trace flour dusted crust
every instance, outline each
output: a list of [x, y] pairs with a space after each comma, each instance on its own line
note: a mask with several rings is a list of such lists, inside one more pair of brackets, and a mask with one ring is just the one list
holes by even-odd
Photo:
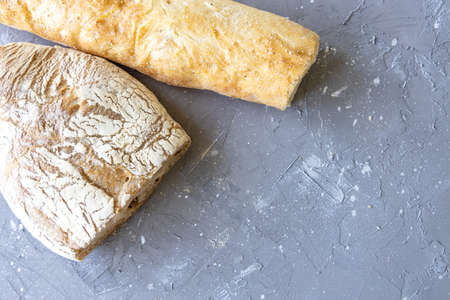
[[313, 32], [285, 18], [228, 0], [87, 0], [83, 1], [65, 0], [8, 0], [0, 2], [0, 22], [14, 27], [32, 32], [40, 36], [126, 65], [164, 82], [179, 86], [212, 90], [225, 95], [272, 106], [284, 110], [290, 103], [303, 77], [316, 59], [320, 38]]
[[136, 80], [124, 71], [103, 59], [74, 50], [21, 43], [0, 46], [0, 190], [13, 211], [31, 233], [51, 250], [70, 259], [81, 260], [110, 233], [136, 211], [139, 206], [147, 199], [162, 177], [190, 145], [190, 138], [180, 126], [169, 115], [153, 94]]

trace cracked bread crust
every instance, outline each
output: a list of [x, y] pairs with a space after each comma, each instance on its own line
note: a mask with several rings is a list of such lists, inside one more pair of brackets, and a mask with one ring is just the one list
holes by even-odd
[[106, 60], [74, 50], [21, 43], [0, 46], [0, 162], [0, 190], [13, 211], [30, 233], [54, 252], [73, 260], [81, 260], [110, 233], [135, 212], [150, 195], [162, 177], [186, 150], [190, 144], [190, 138], [176, 121], [172, 119], [154, 95], [148, 89], [127, 73]]
[[284, 110], [290, 103], [302, 79], [316, 59], [319, 46], [319, 38], [317, 34], [288, 19], [229, 0], [187, 0], [181, 1], [161, 0], [107, 1], [103, 0], [65, 1], [9, 0], [0, 2], [0, 22], [7, 25], [32, 32], [44, 38], [70, 46], [89, 53], [104, 57], [136, 69], [159, 80], [173, 85], [212, 90], [225, 95], [271, 106]]

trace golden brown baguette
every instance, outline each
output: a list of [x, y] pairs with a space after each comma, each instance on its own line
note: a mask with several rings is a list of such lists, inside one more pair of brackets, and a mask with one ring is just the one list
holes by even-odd
[[210, 90], [229, 96], [272, 106], [284, 110], [290, 103], [302, 78], [316, 59], [320, 38], [313, 32], [285, 18], [228, 0], [87, 0], [83, 1], [65, 0], [8, 0], [0, 2], [0, 22], [7, 25], [32, 32], [40, 36], [120, 63], [140, 71], [159, 80], [173, 85]]
[[74, 50], [21, 43], [0, 46], [0, 190], [13, 211], [31, 234], [56, 253], [73, 260], [81, 260], [110, 233], [134, 213], [148, 198], [163, 176], [188, 148], [190, 139], [183, 129], [168, 114], [153, 94], [129, 74], [106, 60]]

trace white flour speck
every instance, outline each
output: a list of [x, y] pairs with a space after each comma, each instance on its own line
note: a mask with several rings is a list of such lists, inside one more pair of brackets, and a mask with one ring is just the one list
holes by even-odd
[[260, 299], [265, 299], [265, 295], [263, 293], [261, 296], [260, 294]]
[[394, 48], [398, 43], [398, 40], [399, 39], [396, 38], [392, 39], [391, 44]]
[[352, 209], [351, 214], [354, 218], [357, 214], [357, 211], [356, 210], [353, 210]]
[[359, 191], [360, 189], [358, 185], [356, 185], [352, 188], [356, 191]]
[[436, 20], [434, 24], [434, 29], [439, 29], [440, 28], [440, 24], [438, 20]]
[[16, 231], [17, 230], [17, 226], [15, 222], [13, 222], [15, 221], [11, 219], [10, 222], [10, 226], [13, 231]]
[[13, 266], [14, 264], [13, 260], [12, 262], [11, 260], [10, 265]]
[[257, 211], [260, 211], [269, 206], [269, 204], [266, 200], [262, 195], [257, 195], [255, 199], [254, 206]]
[[363, 175], [367, 175], [370, 176], [370, 174], [372, 171], [372, 170], [369, 164], [367, 163], [365, 163], [361, 170], [361, 172]]
[[373, 83], [376, 87], [377, 86], [379, 85], [381, 81], [379, 77], [375, 77], [377, 78], [373, 79]]
[[350, 196], [350, 201], [353, 202], [357, 201], [356, 200], [356, 197], [353, 195]]
[[322, 95], [325, 95], [326, 94], [328, 90], [328, 86], [326, 86], [323, 88]]
[[358, 119], [354, 119], [352, 126], [355, 127], [358, 121]]
[[331, 97], [338, 98], [336, 97], [340, 97], [340, 96], [344, 91], [348, 89], [348, 86], [344, 86], [334, 92], [332, 94], [331, 92]]
[[144, 245], [146, 243], [146, 239], [145, 236], [141, 235], [140, 239], [141, 243], [141, 245]]
[[155, 288], [153, 283], [149, 283], [147, 286], [148, 291], [149, 290], [153, 290]]
[[210, 153], [210, 156], [213, 157], [217, 156], [219, 153], [219, 151], [214, 149], [214, 151], [213, 149]]
[[341, 112], [341, 106], [338, 106], [337, 109], [338, 112]]
[[235, 276], [234, 280], [238, 279], [241, 279], [248, 276], [253, 273], [257, 271], [260, 271], [263, 267], [262, 265], [258, 263], [254, 263], [246, 268], [247, 269], [241, 270], [241, 271], [239, 275]]
[[17, 272], [21, 272], [23, 270], [20, 268], [21, 267], [17, 268]]
[[[328, 160], [334, 160], [335, 158], [335, 153], [331, 152], [333, 151], [329, 151], [328, 150], [327, 155]], [[344, 167], [341, 171], [341, 175], [342, 174], [345, 172]]]

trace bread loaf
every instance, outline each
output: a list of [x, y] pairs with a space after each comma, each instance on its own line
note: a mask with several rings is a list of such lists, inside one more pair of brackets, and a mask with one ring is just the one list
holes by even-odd
[[73, 260], [81, 260], [109, 234], [135, 212], [147, 199], [163, 176], [186, 150], [191, 140], [180, 125], [173, 120], [151, 92], [126, 72], [103, 59], [74, 50], [21, 43], [0, 46], [0, 190], [12, 210], [31, 234], [56, 253]]
[[29, 31], [47, 39], [71, 46], [83, 51], [100, 56], [136, 69], [163, 82], [178, 86], [212, 90], [222, 94], [275, 107], [284, 110], [290, 103], [303, 77], [316, 59], [320, 39], [315, 33], [285, 18], [229, 0], [89, 0], [82, 1], [64, 0], [9, 0], [0, 2], [0, 22], [20, 29]]

